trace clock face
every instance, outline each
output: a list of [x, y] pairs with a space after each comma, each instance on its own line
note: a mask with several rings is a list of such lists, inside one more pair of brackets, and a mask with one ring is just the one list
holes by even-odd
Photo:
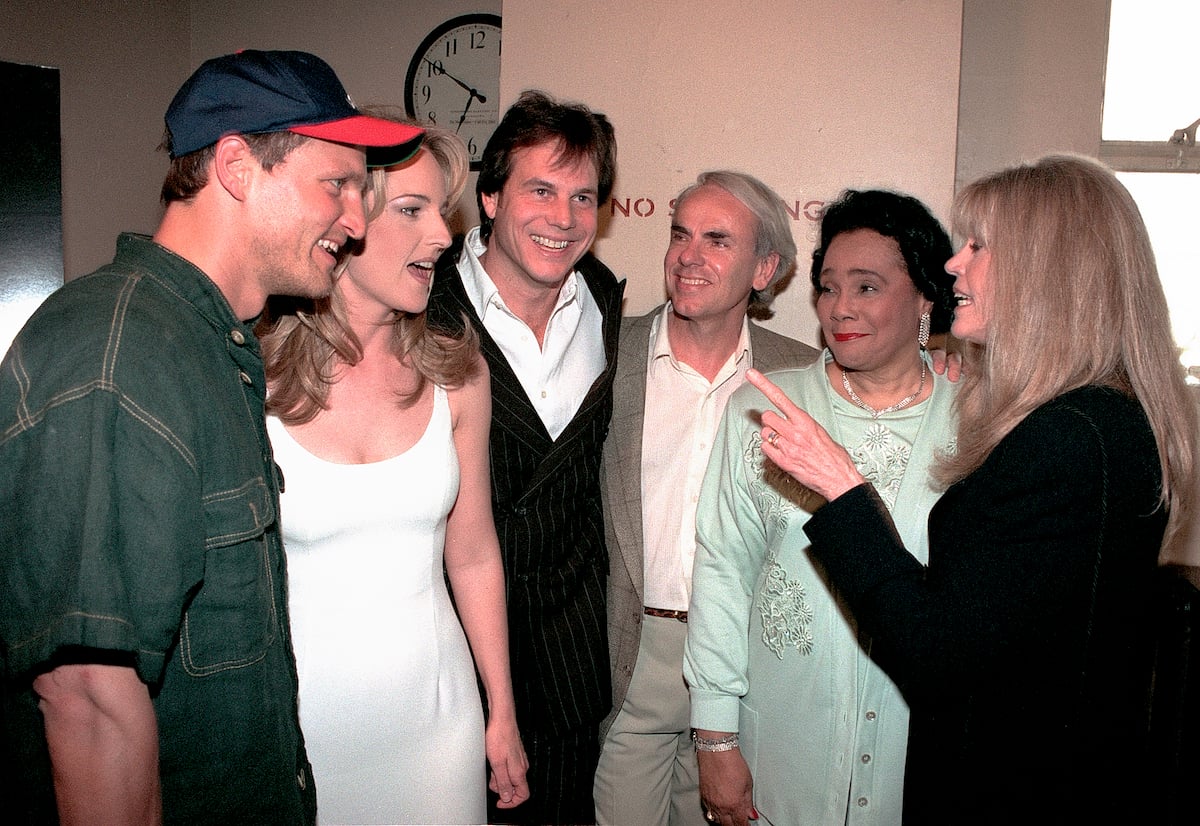
[[499, 120], [499, 74], [501, 51], [501, 17], [490, 14], [468, 14], [451, 19], [439, 26], [427, 36], [415, 53], [408, 68], [405, 87], [405, 104], [408, 114], [421, 122], [432, 124], [457, 133], [467, 145], [473, 171], [477, 170], [485, 146]]

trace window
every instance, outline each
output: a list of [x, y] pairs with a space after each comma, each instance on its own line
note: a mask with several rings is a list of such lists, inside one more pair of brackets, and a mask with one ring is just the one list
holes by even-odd
[[1192, 384], [1200, 384], [1200, 252], [1194, 240], [1200, 232], [1200, 146], [1196, 142], [1197, 124], [1200, 120], [1200, 98], [1195, 93], [1195, 71], [1200, 48], [1195, 34], [1200, 30], [1200, 4], [1192, 0], [1111, 0], [1101, 153], [1101, 159], [1111, 166], [1139, 204], [1151, 237], [1172, 316], [1172, 327]]

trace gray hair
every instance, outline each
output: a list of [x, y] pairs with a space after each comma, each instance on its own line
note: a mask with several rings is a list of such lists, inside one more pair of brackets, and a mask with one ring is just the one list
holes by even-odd
[[683, 190], [676, 198], [676, 210], [689, 197], [702, 187], [709, 185], [719, 187], [741, 202], [755, 217], [757, 226], [755, 242], [755, 254], [761, 259], [775, 252], [779, 261], [764, 290], [752, 290], [748, 310], [752, 317], [762, 318], [771, 316], [770, 307], [781, 280], [793, 271], [798, 252], [789, 223], [789, 217], [781, 197], [762, 181], [748, 174], [730, 170], [711, 170], [700, 173], [694, 183]]

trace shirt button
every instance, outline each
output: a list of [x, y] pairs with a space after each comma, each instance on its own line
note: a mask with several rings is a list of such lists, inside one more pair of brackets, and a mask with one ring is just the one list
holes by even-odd
[[860, 808], [868, 806], [868, 800], [865, 796], [857, 798], [856, 803]]
[[541, 392], [541, 398], [543, 399], [547, 398], [548, 393], [546, 393], [548, 392], [544, 390], [542, 391]]
[[871, 754], [863, 754], [860, 759], [863, 764], [867, 764], [871, 762]]
[[245, 344], [245, 336], [239, 329], [235, 329], [230, 332], [230, 338], [236, 345], [241, 346]]
[[253, 383], [252, 379], [246, 372], [242, 371], [239, 374], [240, 378], [245, 385], [252, 385]]
[[874, 721], [876, 718], [876, 712], [872, 711], [868, 711], [865, 716], [868, 721]]

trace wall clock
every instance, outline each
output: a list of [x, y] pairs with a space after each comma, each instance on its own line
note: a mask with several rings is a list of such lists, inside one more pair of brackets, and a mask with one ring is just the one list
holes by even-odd
[[405, 81], [405, 107], [408, 114], [420, 122], [433, 124], [457, 133], [467, 145], [473, 170], [478, 170], [484, 148], [499, 120], [499, 80], [501, 49], [501, 17], [493, 14], [475, 13], [455, 17], [439, 25], [423, 40], [410, 61]]

